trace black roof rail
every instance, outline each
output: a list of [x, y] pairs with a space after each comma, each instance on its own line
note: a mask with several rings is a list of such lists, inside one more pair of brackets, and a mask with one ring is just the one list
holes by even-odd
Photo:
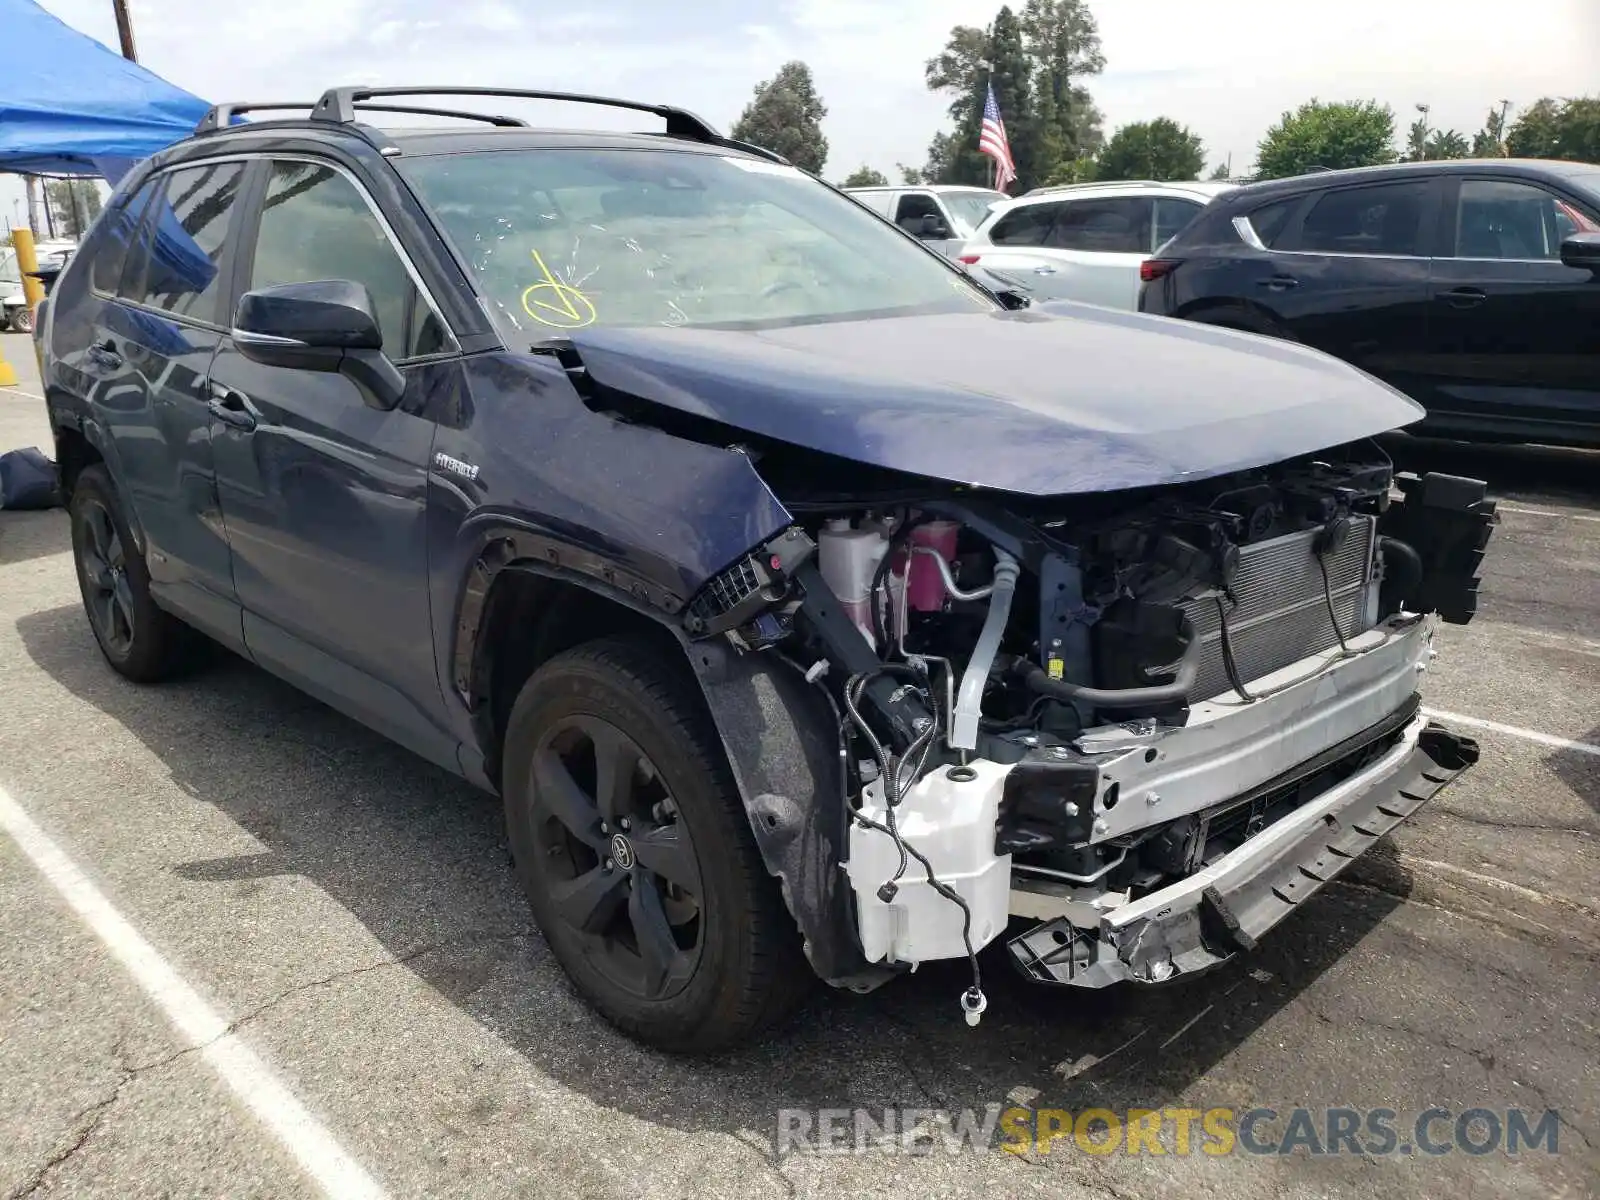
[[682, 108], [584, 94], [537, 90], [455, 86], [385, 88], [337, 87], [326, 91], [312, 111], [312, 119], [344, 124], [352, 123], [362, 102], [381, 98], [411, 96], [475, 96], [562, 101], [646, 112], [664, 119], [668, 136], [718, 145], [730, 144], [716, 129], [702, 118]]
[[[353, 106], [357, 112], [383, 112], [425, 116], [456, 118], [487, 123], [500, 127], [527, 127], [527, 121], [510, 116], [475, 113], [461, 110], [405, 105], [359, 103]], [[197, 134], [230, 127], [235, 116], [244, 112], [275, 110], [311, 110], [317, 107], [317, 102], [238, 102], [219, 104], [208, 111], [196, 127]]]

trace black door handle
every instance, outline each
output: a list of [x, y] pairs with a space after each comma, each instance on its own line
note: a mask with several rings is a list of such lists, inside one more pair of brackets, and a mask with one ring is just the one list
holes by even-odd
[[1481, 289], [1469, 287], [1461, 287], [1442, 293], [1443, 297], [1452, 307], [1464, 309], [1474, 307], [1487, 300], [1487, 293]]
[[258, 414], [246, 396], [242, 392], [213, 382], [210, 386], [212, 398], [207, 405], [208, 411], [219, 420], [232, 427], [245, 431], [255, 430], [257, 424]]
[[1299, 286], [1299, 280], [1286, 274], [1278, 274], [1258, 282], [1258, 286], [1262, 286], [1274, 291], [1285, 291]]

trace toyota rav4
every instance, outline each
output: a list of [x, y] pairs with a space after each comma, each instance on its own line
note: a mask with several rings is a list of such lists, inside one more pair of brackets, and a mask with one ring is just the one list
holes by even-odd
[[[503, 799], [514, 866], [549, 948], [585, 997], [615, 1024], [656, 1045], [700, 1052], [756, 1035], [794, 1007], [806, 977], [864, 992], [935, 959], [971, 963], [950, 1015], [976, 1023], [986, 1005], [976, 957], [989, 945], [1040, 984], [1080, 989], [1181, 978], [1245, 950], [1475, 759], [1474, 743], [1431, 724], [1418, 705], [1435, 620], [1467, 622], [1495, 510], [1480, 481], [1398, 475], [1372, 437], [1417, 419], [1417, 404], [1331, 356], [1249, 334], [992, 292], [852, 198], [678, 109], [547, 93], [341, 88], [298, 115], [247, 121], [231, 106], [126, 177], [47, 304], [38, 334], [79, 580], [91, 629], [111, 667], [137, 682], [167, 677], [217, 642]], [[455, 94], [561, 99], [644, 111], [666, 121], [663, 133], [580, 133], [419, 106], [414, 97]], [[367, 113], [423, 112], [430, 128], [384, 132]]]

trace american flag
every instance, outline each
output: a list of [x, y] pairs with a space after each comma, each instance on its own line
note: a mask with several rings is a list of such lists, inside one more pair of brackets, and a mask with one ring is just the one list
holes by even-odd
[[991, 83], [988, 87], [978, 146], [979, 152], [995, 159], [995, 188], [1003, 192], [1016, 177], [1015, 165], [1012, 157], [1004, 124]]

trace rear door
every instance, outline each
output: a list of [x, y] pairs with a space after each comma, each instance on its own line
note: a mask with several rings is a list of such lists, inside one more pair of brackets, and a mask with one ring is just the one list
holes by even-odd
[[1430, 388], [1423, 401], [1442, 423], [1470, 432], [1504, 432], [1509, 435], [1600, 438], [1600, 275], [1561, 264], [1559, 250], [1562, 237], [1579, 230], [1600, 230], [1600, 212], [1587, 202], [1525, 179], [1486, 175], [1449, 179], [1445, 205], [1448, 245], [1433, 262], [1430, 285]]
[[1438, 178], [1410, 178], [1330, 189], [1303, 203], [1252, 282], [1258, 299], [1297, 340], [1344, 359], [1410, 393], [1420, 390], [1425, 374], [1429, 296], [1429, 259], [1436, 235], [1440, 190]]
[[[116, 482], [131, 503], [144, 535], [152, 591], [160, 602], [235, 648], [240, 644], [239, 610], [234, 594], [230, 556], [218, 502], [206, 376], [223, 334], [236, 212], [249, 164], [231, 160], [177, 168], [156, 177], [116, 282], [116, 294], [100, 305], [82, 366], [93, 382], [93, 408], [114, 450]], [[98, 290], [112, 286], [108, 271], [93, 270], [92, 285]]]

